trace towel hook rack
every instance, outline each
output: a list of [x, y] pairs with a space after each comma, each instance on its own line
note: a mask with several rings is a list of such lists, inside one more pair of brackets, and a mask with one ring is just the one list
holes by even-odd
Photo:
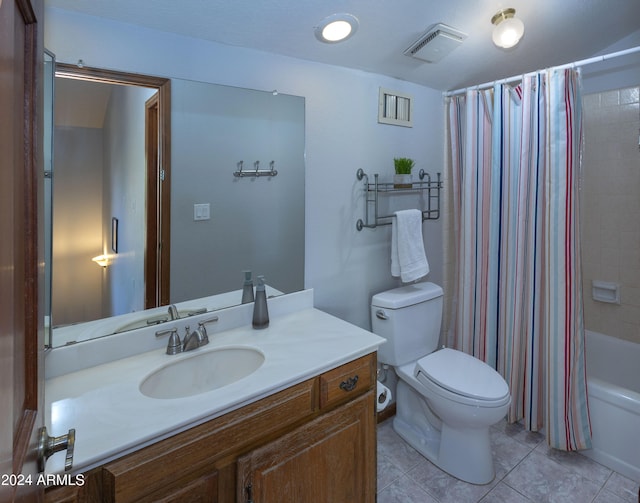
[[[419, 193], [426, 192], [426, 209], [422, 209], [422, 216], [423, 220], [434, 220], [439, 218], [440, 214], [440, 194], [442, 187], [441, 175], [438, 171], [435, 181], [431, 179], [431, 175], [422, 169], [418, 173], [420, 182], [412, 182], [410, 187], [400, 188], [396, 188], [392, 182], [380, 182], [378, 173], [373, 175], [374, 179], [373, 183], [369, 183], [369, 175], [361, 168], [356, 171], [356, 176], [359, 181], [364, 180], [365, 200], [365, 212], [364, 219], [358, 219], [356, 227], [359, 232], [364, 228], [375, 228], [379, 226], [391, 224], [391, 219], [395, 215], [379, 215], [379, 204], [378, 202], [380, 194], [390, 194], [400, 192], [415, 192]], [[370, 206], [373, 206], [373, 214], [370, 216]]]
[[272, 177], [277, 176], [278, 172], [275, 168], [275, 161], [271, 160], [269, 164], [269, 169], [260, 169], [260, 161], [256, 160], [253, 164], [254, 170], [244, 170], [244, 161], [240, 160], [237, 164], [237, 170], [232, 174], [236, 177], [255, 177], [268, 176]]

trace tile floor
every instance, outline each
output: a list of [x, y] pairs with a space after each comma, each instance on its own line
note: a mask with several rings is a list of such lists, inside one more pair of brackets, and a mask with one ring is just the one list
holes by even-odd
[[425, 459], [398, 436], [392, 428], [392, 418], [378, 424], [378, 503], [528, 503], [537, 502], [582, 503], [609, 503], [638, 502], [638, 483], [631, 480], [577, 453], [566, 453], [549, 448], [541, 435], [525, 431], [521, 425], [508, 425], [505, 420], [493, 427], [491, 432], [497, 476], [492, 483], [482, 486], [465, 483], [447, 474]]

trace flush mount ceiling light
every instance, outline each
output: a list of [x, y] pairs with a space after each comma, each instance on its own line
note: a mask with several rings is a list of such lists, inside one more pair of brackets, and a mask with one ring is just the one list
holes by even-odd
[[519, 18], [515, 17], [516, 10], [513, 7], [501, 10], [492, 17], [491, 21], [495, 26], [493, 30], [492, 39], [496, 46], [507, 49], [513, 47], [518, 44], [524, 33], [524, 24]]
[[327, 43], [334, 43], [346, 40], [356, 33], [359, 23], [356, 17], [350, 14], [343, 13], [339, 13], [326, 17], [320, 24], [314, 28], [316, 38], [322, 42]]

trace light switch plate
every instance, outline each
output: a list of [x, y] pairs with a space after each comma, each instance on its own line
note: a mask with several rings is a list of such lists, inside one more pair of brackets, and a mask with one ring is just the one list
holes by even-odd
[[210, 203], [203, 203], [201, 204], [194, 204], [194, 221], [209, 220], [210, 218]]

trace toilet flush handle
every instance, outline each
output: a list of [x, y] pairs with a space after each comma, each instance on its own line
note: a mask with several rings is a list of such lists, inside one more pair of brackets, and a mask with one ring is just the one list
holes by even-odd
[[379, 319], [383, 320], [387, 320], [388, 318], [388, 317], [385, 312], [381, 309], [380, 309], [376, 311], [376, 317]]

